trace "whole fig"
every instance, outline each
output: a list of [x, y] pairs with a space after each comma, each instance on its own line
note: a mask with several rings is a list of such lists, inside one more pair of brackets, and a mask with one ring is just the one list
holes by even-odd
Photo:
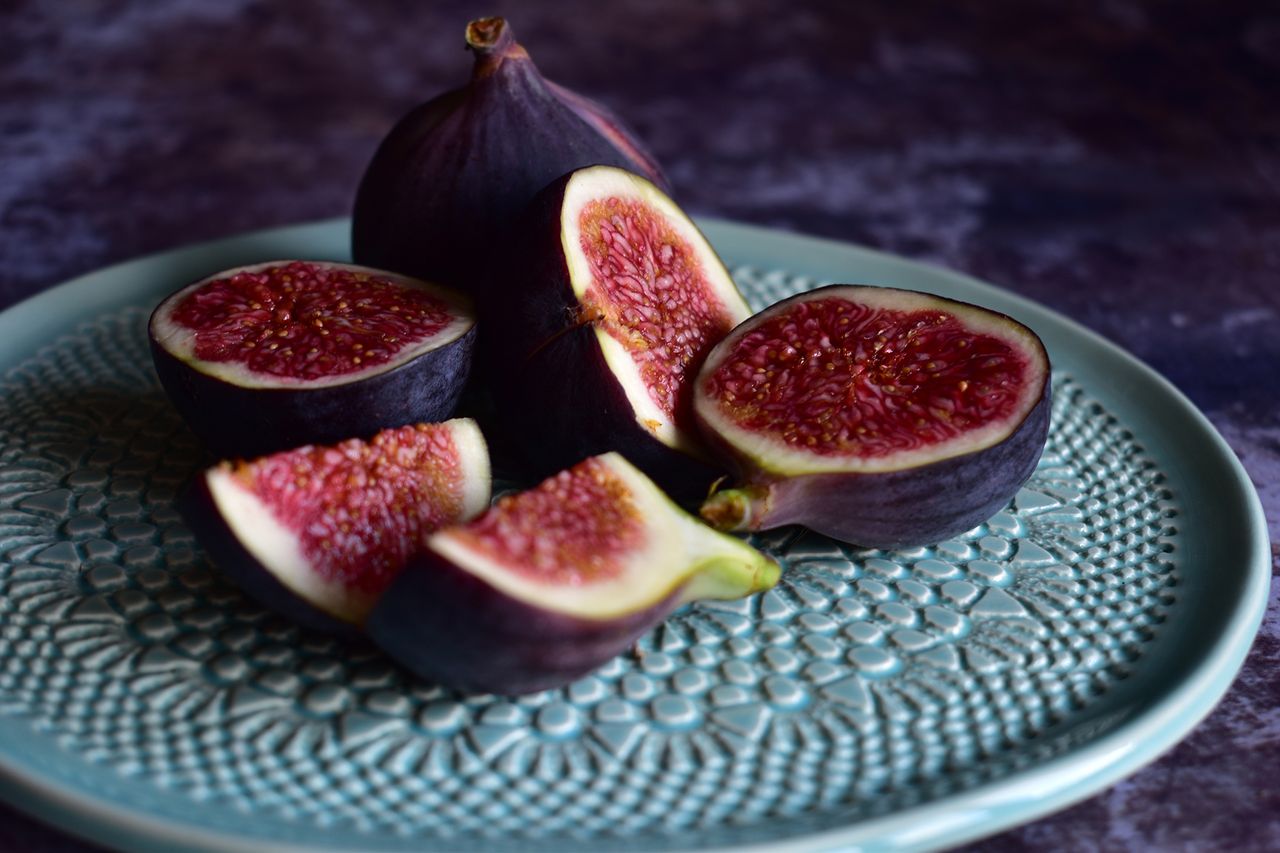
[[572, 169], [594, 164], [616, 165], [646, 176], [665, 188], [666, 182], [653, 158], [607, 108], [544, 79], [503, 18], [473, 20], [466, 29], [466, 44], [476, 57], [471, 82], [422, 104], [403, 117], [377, 149], [358, 190], [353, 217], [352, 249], [356, 262], [437, 281], [472, 293], [485, 286], [485, 258], [493, 257], [493, 246], [539, 190]]

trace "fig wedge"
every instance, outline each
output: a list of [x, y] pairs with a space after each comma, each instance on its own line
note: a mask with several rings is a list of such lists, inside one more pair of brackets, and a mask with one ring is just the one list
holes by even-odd
[[616, 452], [590, 458], [524, 492], [502, 498], [486, 513], [468, 524], [440, 530], [397, 577], [369, 616], [366, 627], [373, 640], [408, 668], [427, 678], [463, 690], [508, 695], [561, 686], [604, 664], [680, 605], [693, 600], [739, 598], [772, 586], [779, 576], [779, 565], [740, 539], [713, 530], [674, 505], [649, 479]]
[[486, 442], [473, 420], [457, 419], [438, 424], [419, 424], [381, 431], [369, 441], [353, 439], [331, 446], [308, 446], [246, 462], [224, 462], [198, 475], [181, 506], [188, 524], [217, 567], [263, 604], [309, 627], [352, 636], [379, 597], [408, 560], [437, 528], [474, 517], [487, 507], [492, 486]]
[[598, 166], [572, 172], [541, 192], [521, 222], [509, 269], [511, 298], [484, 307], [480, 346], [504, 415], [519, 426], [519, 438], [540, 477], [606, 451], [619, 451], [679, 501], [697, 503], [723, 471], [713, 464], [700, 442], [691, 412], [692, 380], [708, 350], [751, 312], [723, 265], [698, 229], [658, 187], [641, 177], [617, 168]]
[[739, 486], [714, 493], [702, 506], [701, 516], [721, 529], [750, 531], [797, 523], [844, 541], [868, 547], [893, 548], [932, 544], [975, 527], [1007, 503], [1035, 469], [1048, 435], [1051, 367], [1042, 343], [1030, 329], [1005, 315], [973, 305], [918, 292], [879, 287], [831, 285], [783, 300], [738, 327], [711, 352], [697, 377], [694, 407], [705, 436], [738, 471]]

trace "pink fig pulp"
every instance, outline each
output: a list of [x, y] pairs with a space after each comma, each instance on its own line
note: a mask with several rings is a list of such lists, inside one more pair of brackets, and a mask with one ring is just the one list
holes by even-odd
[[485, 265], [517, 216], [543, 187], [574, 168], [605, 163], [633, 170], [666, 186], [655, 160], [613, 114], [600, 105], [544, 79], [503, 18], [483, 18], [468, 24], [465, 42], [476, 58], [470, 83], [424, 103], [403, 117], [379, 146], [358, 190], [353, 217], [353, 255], [357, 262], [441, 282], [471, 292], [485, 288]]

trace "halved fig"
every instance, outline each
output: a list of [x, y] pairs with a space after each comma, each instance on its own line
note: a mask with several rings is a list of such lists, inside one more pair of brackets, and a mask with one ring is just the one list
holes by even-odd
[[370, 615], [366, 627], [373, 640], [410, 669], [439, 683], [470, 691], [517, 694], [563, 685], [607, 662], [676, 607], [691, 600], [739, 598], [774, 585], [780, 572], [776, 563], [741, 540], [711, 529], [673, 504], [649, 479], [615, 452], [588, 459], [527, 491], [500, 499], [488, 512], [466, 525], [447, 528], [429, 538], [426, 549], [401, 572]]
[[524, 282], [512, 298], [484, 308], [481, 340], [507, 411], [524, 414], [519, 428], [540, 475], [563, 468], [589, 455], [618, 450], [679, 500], [700, 500], [721, 470], [710, 464], [691, 418], [691, 381], [708, 350], [751, 312], [727, 272], [699, 230], [660, 189], [644, 178], [616, 168], [599, 166], [575, 171], [549, 186], [536, 198], [520, 227], [509, 275]]
[[935, 543], [978, 525], [1007, 503], [1035, 469], [1047, 437], [1051, 366], [1041, 341], [1029, 328], [1002, 314], [973, 305], [918, 292], [879, 287], [831, 285], [783, 300], [738, 327], [710, 353], [697, 379], [694, 408], [706, 436], [739, 471], [740, 486], [715, 493], [702, 505], [702, 517], [724, 530], [757, 530], [795, 523], [847, 542], [870, 547], [893, 548]]
[[382, 431], [368, 441], [352, 439], [330, 446], [311, 445], [246, 462], [224, 462], [201, 473], [183, 500], [184, 517], [217, 566], [262, 603], [309, 627], [351, 634], [412, 555], [423, 547], [429, 535], [441, 527], [473, 518], [488, 506], [491, 490], [490, 465], [485, 441], [474, 421], [456, 418], [443, 423], [410, 425]]
[[469, 301], [451, 291], [403, 276], [345, 264], [311, 261], [277, 261], [222, 271], [173, 293], [154, 310], [149, 326], [151, 350], [160, 382], [189, 426], [219, 456], [253, 456], [313, 443], [328, 443], [355, 436], [366, 437], [383, 428], [445, 419], [453, 413], [470, 369], [475, 323]]

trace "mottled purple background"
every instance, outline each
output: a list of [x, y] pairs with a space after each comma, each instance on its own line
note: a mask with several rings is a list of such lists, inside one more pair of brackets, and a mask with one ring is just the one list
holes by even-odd
[[[968, 272], [1051, 306], [1118, 342], [1167, 376], [1205, 410], [1243, 460], [1264, 498], [1274, 544], [1280, 536], [1280, 304], [1280, 14], [1275, 3], [1000, 2], [933, 4], [887, 0], [812, 2], [648, 0], [549, 4], [224, 0], [0, 0], [0, 306], [112, 261], [250, 229], [344, 215], [364, 165], [379, 138], [410, 105], [466, 78], [461, 28], [474, 15], [504, 13], [549, 77], [605, 101], [626, 117], [664, 163], [683, 203], [693, 211], [872, 245]], [[1265, 624], [1241, 676], [1217, 711], [1165, 758], [1114, 788], [1063, 813], [977, 844], [972, 850], [1280, 850], [1280, 616], [1274, 591]], [[0, 844], [10, 849], [87, 849], [0, 806]]]

